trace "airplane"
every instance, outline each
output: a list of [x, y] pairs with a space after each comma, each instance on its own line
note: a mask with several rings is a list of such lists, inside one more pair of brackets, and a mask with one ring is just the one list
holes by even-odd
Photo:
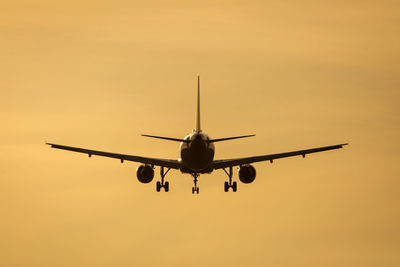
[[200, 123], [200, 76], [197, 76], [197, 103], [195, 129], [189, 134], [182, 139], [144, 134], [141, 136], [179, 142], [180, 142], [180, 158], [176, 160], [174, 159], [162, 159], [123, 154], [113, 153], [63, 145], [45, 142], [53, 148], [77, 152], [86, 154], [90, 157], [93, 155], [119, 159], [122, 163], [125, 161], [130, 161], [142, 163], [136, 170], [136, 175], [139, 182], [144, 183], [149, 183], [153, 180], [155, 166], [160, 167], [160, 172], [161, 180], [156, 182], [156, 191], [160, 192], [163, 187], [165, 192], [169, 192], [169, 182], [164, 180], [166, 175], [171, 169], [180, 170], [182, 173], [189, 174], [193, 177], [194, 186], [192, 188], [192, 194], [199, 194], [198, 177], [202, 174], [209, 174], [216, 170], [222, 169], [228, 177], [228, 181], [224, 182], [224, 191], [228, 192], [231, 187], [233, 192], [237, 192], [237, 182], [233, 180], [233, 167], [239, 167], [238, 172], [238, 176], [240, 181], [245, 184], [252, 183], [256, 177], [256, 170], [252, 163], [267, 161], [271, 163], [277, 159], [295, 156], [302, 156], [303, 158], [308, 154], [330, 150], [339, 149], [348, 144], [347, 143], [288, 152], [248, 157], [228, 159], [214, 159], [215, 149], [214, 143], [224, 141], [255, 136], [255, 134], [213, 139], [202, 131]]

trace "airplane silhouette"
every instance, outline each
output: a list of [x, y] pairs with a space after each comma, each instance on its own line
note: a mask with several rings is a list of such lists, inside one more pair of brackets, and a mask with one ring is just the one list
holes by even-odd
[[227, 175], [229, 180], [224, 182], [224, 191], [228, 192], [231, 187], [233, 192], [237, 192], [237, 181], [232, 182], [233, 173], [231, 169], [235, 166], [239, 166], [238, 176], [240, 181], [245, 184], [253, 182], [256, 176], [256, 169], [250, 164], [255, 162], [268, 161], [272, 162], [277, 159], [301, 155], [303, 158], [307, 154], [336, 149], [340, 149], [348, 143], [281, 153], [231, 159], [226, 159], [214, 160], [215, 148], [214, 143], [229, 140], [255, 136], [249, 135], [212, 139], [206, 134], [202, 132], [200, 125], [200, 77], [197, 75], [197, 97], [196, 126], [191, 133], [187, 135], [182, 139], [142, 134], [142, 136], [180, 142], [180, 157], [178, 160], [170, 159], [161, 159], [106, 152], [75, 147], [45, 142], [53, 148], [66, 150], [88, 154], [89, 158], [94, 155], [120, 159], [121, 163], [125, 161], [130, 161], [142, 163], [137, 169], [136, 173], [138, 180], [142, 183], [150, 183], [154, 177], [154, 170], [155, 166], [160, 166], [160, 171], [161, 181], [157, 181], [156, 186], [156, 191], [159, 192], [163, 187], [165, 192], [169, 192], [169, 182], [164, 179], [170, 169], [176, 169], [193, 176], [194, 185], [192, 188], [192, 193], [199, 193], [198, 178], [200, 174], [210, 173], [221, 168]]

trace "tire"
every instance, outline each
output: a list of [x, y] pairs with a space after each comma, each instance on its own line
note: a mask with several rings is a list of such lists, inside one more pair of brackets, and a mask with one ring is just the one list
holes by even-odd
[[229, 191], [229, 183], [226, 181], [224, 184], [224, 191], [227, 192]]
[[194, 186], [193, 188], [192, 186], [192, 194], [194, 194], [195, 190]]
[[199, 194], [199, 187], [196, 188], [196, 193]]
[[167, 182], [169, 181], [165, 182], [164, 186], [165, 192], [169, 192], [169, 182]]
[[158, 181], [157, 180], [156, 187], [156, 191], [159, 192], [160, 192], [161, 187], [161, 183]]
[[237, 182], [235, 182], [237, 181], [233, 182], [232, 186], [233, 192], [236, 192], [237, 190]]

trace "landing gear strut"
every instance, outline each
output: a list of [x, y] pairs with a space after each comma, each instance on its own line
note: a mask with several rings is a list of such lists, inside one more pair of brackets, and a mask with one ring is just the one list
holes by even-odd
[[161, 179], [161, 183], [160, 181], [157, 181], [156, 186], [156, 191], [159, 192], [160, 192], [161, 188], [164, 188], [165, 192], [168, 192], [169, 190], [169, 183], [168, 181], [164, 182], [164, 178], [169, 171], [170, 169], [169, 167], [165, 173], [164, 172], [164, 167], [162, 166], [160, 170]]
[[192, 175], [194, 179], [193, 182], [194, 180], [194, 187], [192, 187], [192, 194], [196, 194], [195, 193], [199, 194], [199, 187], [197, 185], [199, 174], [197, 173], [192, 173]]
[[236, 181], [232, 182], [232, 178], [233, 174], [232, 171], [232, 167], [229, 167], [229, 173], [227, 172], [225, 168], [223, 168], [224, 172], [228, 175], [229, 179], [229, 183], [227, 180], [224, 184], [224, 191], [227, 192], [229, 191], [229, 188], [232, 188], [233, 192], [236, 192], [237, 190], [237, 183]]

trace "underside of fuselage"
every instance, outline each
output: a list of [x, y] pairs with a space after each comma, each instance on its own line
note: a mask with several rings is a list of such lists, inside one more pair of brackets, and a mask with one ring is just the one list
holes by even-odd
[[205, 134], [199, 132], [195, 132], [185, 137], [184, 140], [191, 140], [188, 142], [182, 142], [180, 149], [181, 158], [183, 165], [180, 172], [187, 173], [208, 173], [212, 172], [211, 164], [212, 164], [215, 152], [214, 144], [211, 142], [206, 142], [211, 139]]

